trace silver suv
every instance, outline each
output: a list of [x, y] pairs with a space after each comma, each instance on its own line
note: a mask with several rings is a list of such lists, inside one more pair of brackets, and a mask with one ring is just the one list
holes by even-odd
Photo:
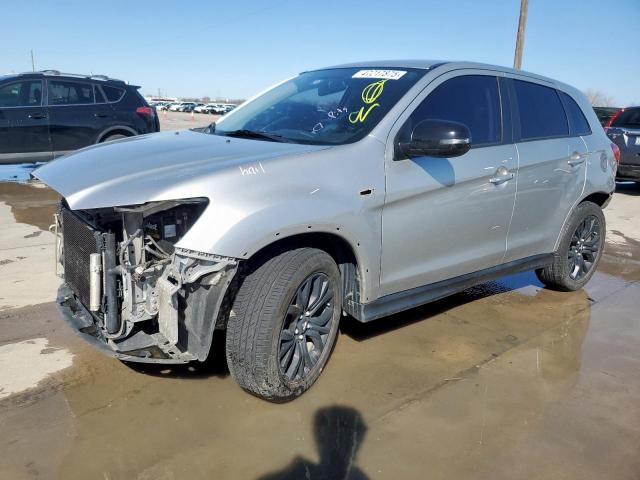
[[584, 95], [570, 86], [532, 74], [494, 66], [461, 62], [396, 61], [344, 65], [301, 73], [252, 99], [203, 132], [183, 131], [154, 134], [91, 147], [41, 167], [34, 174], [64, 196], [56, 222], [65, 281], [57, 299], [67, 321], [98, 346], [124, 361], [179, 363], [207, 359], [215, 330], [226, 331], [226, 354], [230, 371], [242, 388], [267, 400], [282, 401], [299, 396], [316, 381], [331, 354], [342, 314], [367, 322], [435, 300], [513, 271], [533, 270], [548, 287], [565, 291], [579, 289], [591, 278], [601, 257], [605, 233], [604, 207], [612, 195], [617, 162], [611, 145]]

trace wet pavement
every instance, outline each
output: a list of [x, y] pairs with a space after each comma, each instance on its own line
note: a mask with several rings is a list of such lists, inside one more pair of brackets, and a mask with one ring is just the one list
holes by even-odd
[[[545, 290], [532, 273], [513, 275], [469, 290], [439, 302], [365, 325], [346, 318], [331, 361], [315, 386], [298, 400], [277, 406], [243, 393], [230, 377], [224, 363], [223, 338], [215, 339], [214, 358], [203, 365], [173, 367], [130, 365], [105, 357], [71, 334], [51, 302], [0, 311], [0, 478], [121, 479], [344, 479], [517, 479], [636, 479], [640, 477], [640, 257], [639, 190], [624, 184], [606, 212], [611, 233], [599, 271], [583, 291], [562, 293]], [[42, 212], [52, 209], [50, 191], [8, 190], [0, 183], [0, 203], [11, 210], [16, 224], [43, 229]], [[41, 198], [30, 213], [17, 199]]]

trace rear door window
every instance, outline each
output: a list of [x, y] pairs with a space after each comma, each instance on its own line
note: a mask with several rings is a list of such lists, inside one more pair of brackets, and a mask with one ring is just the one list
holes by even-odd
[[592, 133], [588, 122], [584, 115], [583, 111], [581, 109], [571, 96], [563, 92], [559, 92], [562, 100], [563, 101], [569, 122], [571, 136], [575, 136], [588, 135]]
[[444, 82], [433, 90], [411, 115], [409, 120], [402, 130], [401, 135], [409, 133], [413, 127], [423, 120], [436, 119], [451, 121], [462, 123], [470, 129], [472, 146], [480, 146], [500, 143], [502, 139], [502, 126], [500, 102], [498, 91], [497, 78], [493, 76], [475, 75], [467, 75], [453, 78]]
[[556, 89], [525, 81], [513, 80], [520, 123], [520, 140], [532, 140], [568, 136], [569, 132], [567, 118]]
[[94, 97], [93, 84], [66, 81], [62, 80], [48, 80], [48, 101], [49, 105], [74, 105], [91, 104], [95, 103]]
[[33, 80], [31, 81], [27, 81], [11, 83], [0, 87], [0, 108], [5, 107], [38, 106], [41, 106], [42, 102], [42, 81], [38, 80]]

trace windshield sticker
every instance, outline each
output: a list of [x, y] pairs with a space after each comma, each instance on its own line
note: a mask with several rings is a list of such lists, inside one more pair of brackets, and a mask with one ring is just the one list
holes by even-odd
[[352, 78], [368, 78], [375, 79], [398, 80], [407, 73], [406, 71], [394, 70], [360, 70], [353, 75]]
[[372, 110], [381, 105], [378, 103], [374, 103], [383, 92], [385, 83], [388, 81], [385, 79], [374, 82], [366, 86], [363, 90], [361, 96], [363, 102], [369, 107], [363, 106], [357, 111], [351, 113], [348, 118], [350, 122], [354, 124], [360, 122], [364, 122], [367, 117]]

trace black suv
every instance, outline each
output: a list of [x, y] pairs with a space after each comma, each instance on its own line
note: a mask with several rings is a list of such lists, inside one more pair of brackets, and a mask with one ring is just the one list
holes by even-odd
[[633, 181], [640, 184], [640, 106], [620, 109], [616, 115], [611, 120], [607, 128], [605, 129], [608, 136], [619, 148], [621, 154], [616, 179], [624, 181]]
[[52, 70], [39, 72], [0, 76], [0, 163], [32, 162], [49, 160], [86, 146], [118, 138], [159, 131], [159, 122], [155, 109], [149, 106], [138, 91], [140, 87], [103, 76], [91, 76], [62, 73]]

